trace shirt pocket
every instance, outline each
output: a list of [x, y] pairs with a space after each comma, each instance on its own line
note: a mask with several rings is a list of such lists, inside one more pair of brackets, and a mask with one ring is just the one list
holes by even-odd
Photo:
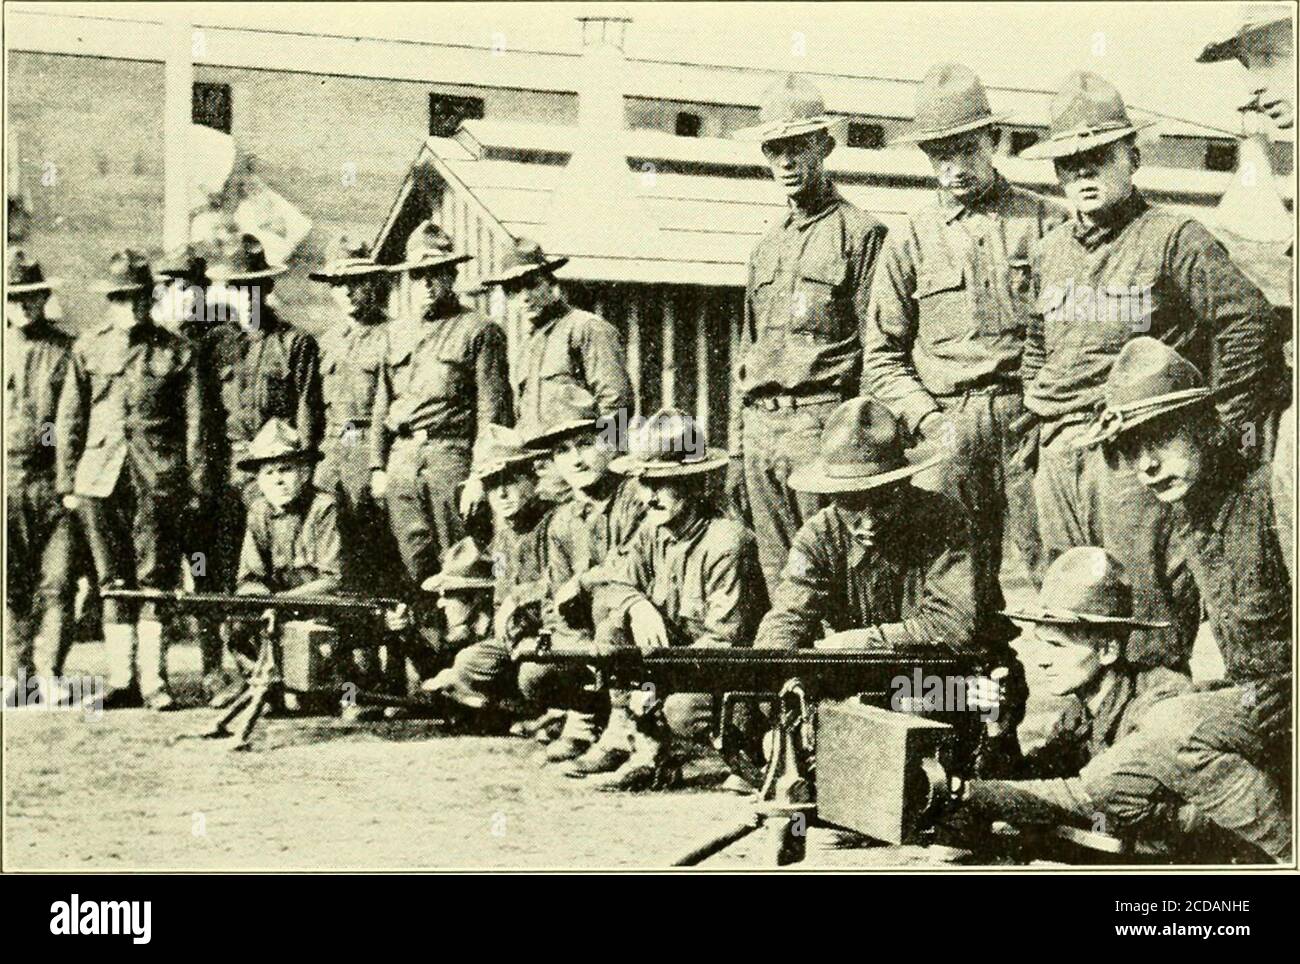
[[786, 322], [777, 283], [777, 263], [774, 257], [765, 257], [755, 262], [752, 271], [752, 283], [751, 300], [755, 329], [759, 332], [767, 328], [783, 328]]
[[293, 422], [296, 416], [294, 401], [294, 388], [292, 374], [285, 364], [278, 362], [258, 373], [257, 392], [257, 404], [259, 419], [263, 424], [267, 419], [277, 416]]
[[1019, 326], [1024, 326], [1035, 308], [1037, 295], [1032, 261], [1028, 258], [1010, 258], [1007, 264], [1007, 284], [1015, 317], [1014, 321]]
[[968, 305], [966, 274], [961, 266], [929, 267], [918, 274], [915, 293], [918, 315], [918, 336], [923, 343], [934, 345], [960, 338], [967, 334], [971, 323]]
[[151, 354], [143, 367], [139, 378], [131, 383], [129, 392], [134, 410], [148, 420], [175, 417], [183, 401], [178, 390], [182, 372], [179, 362], [170, 352]]
[[833, 341], [842, 337], [848, 306], [844, 293], [847, 266], [843, 259], [831, 260], [827, 257], [802, 266], [790, 313], [790, 327], [793, 332], [812, 336], [819, 341]]

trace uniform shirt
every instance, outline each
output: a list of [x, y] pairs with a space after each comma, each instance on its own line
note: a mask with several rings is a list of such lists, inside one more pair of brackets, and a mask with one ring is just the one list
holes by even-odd
[[233, 454], [240, 455], [269, 419], [277, 416], [295, 427], [306, 444], [315, 447], [319, 445], [323, 428], [319, 349], [313, 337], [284, 321], [268, 306], [263, 305], [255, 328], [238, 330], [238, 336], [224, 339], [219, 349], [218, 370], [228, 438]]
[[547, 424], [552, 398], [567, 385], [578, 385], [593, 394], [599, 416], [615, 416], [622, 412], [628, 419], [635, 413], [635, 401], [621, 335], [613, 325], [596, 315], [574, 308], [562, 300], [553, 304], [536, 320], [523, 348], [518, 381], [518, 414], [521, 424]]
[[1065, 814], [1089, 820], [1095, 818], [1096, 800], [1106, 796], [1109, 777], [1136, 743], [1142, 739], [1142, 721], [1149, 709], [1161, 701], [1191, 691], [1192, 683], [1186, 676], [1162, 667], [1113, 674], [1113, 685], [1101, 691], [1095, 705], [1085, 705], [1083, 716], [1068, 726], [1054, 730], [1040, 749], [1022, 757], [1014, 740], [1007, 744], [1012, 751], [992, 760], [985, 779], [973, 780], [966, 795], [975, 807], [1001, 819], [1031, 823], [1056, 821]]
[[207, 407], [201, 376], [188, 344], [180, 337], [148, 321], [126, 331], [107, 324], [78, 338], [73, 347], [71, 371], [63, 384], [56, 423], [57, 486], [59, 493], [105, 498], [112, 493], [125, 466], [139, 486], [158, 495], [180, 497], [188, 479], [190, 493], [203, 497], [210, 493], [206, 451]]
[[472, 442], [482, 427], [490, 423], [513, 426], [505, 333], [499, 326], [452, 299], [437, 308], [433, 318], [397, 321], [389, 325], [387, 355], [380, 370], [373, 420], [371, 468], [384, 468], [392, 434], [424, 430], [434, 437]]
[[499, 610], [509, 597], [521, 603], [536, 602], [546, 596], [547, 529], [553, 506], [550, 502], [536, 498], [505, 524], [497, 523], [491, 542], [491, 552], [495, 577], [494, 603]]
[[605, 499], [595, 500], [577, 496], [557, 507], [551, 515], [547, 533], [546, 562], [552, 592], [574, 577], [579, 577], [589, 589], [595, 579], [588, 574], [612, 554], [626, 550], [644, 519], [645, 508], [633, 480], [622, 480]]
[[47, 322], [39, 322], [29, 326], [7, 325], [5, 332], [5, 370], [6, 464], [10, 474], [53, 475], [55, 468], [55, 425], [61, 388], [71, 365], [73, 337]]
[[969, 531], [962, 508], [947, 497], [908, 486], [901, 500], [899, 517], [868, 547], [855, 534], [849, 517], [834, 503], [813, 515], [796, 534], [770, 610], [761, 623], [755, 645], [764, 648], [806, 648], [830, 632], [876, 627], [889, 645], [939, 646], [967, 652], [992, 615], [977, 614], [974, 603]]
[[1177, 537], [1187, 539], [1189, 566], [1207, 610], [1214, 637], [1223, 657], [1228, 678], [1239, 683], [1271, 675], [1291, 672], [1292, 648], [1291, 583], [1275, 528], [1269, 465], [1250, 469], [1234, 460], [1204, 473], [1203, 489], [1179, 503]]
[[220, 376], [223, 360], [233, 357], [238, 350], [236, 342], [243, 337], [238, 325], [211, 322], [204, 317], [212, 308], [206, 307], [201, 295], [194, 308], [194, 316], [181, 322], [177, 330], [189, 345], [193, 356], [198, 364], [207, 406], [207, 417], [208, 458], [214, 480], [229, 477], [231, 456], [225, 404]]
[[320, 340], [322, 388], [325, 417], [325, 427], [322, 449], [323, 458], [318, 474], [318, 484], [328, 492], [337, 483], [340, 469], [338, 461], [340, 456], [354, 453], [351, 458], [359, 461], [363, 469], [368, 467], [368, 447], [373, 409], [376, 399], [380, 371], [387, 349], [388, 324], [381, 318], [368, 324], [351, 318], [327, 332]]
[[1125, 342], [1138, 335], [1154, 336], [1179, 352], [1204, 372], [1216, 391], [1216, 403], [1224, 423], [1235, 429], [1260, 419], [1274, 394], [1282, 347], [1272, 337], [1271, 310], [1259, 290], [1233, 265], [1222, 245], [1196, 220], [1149, 205], [1135, 190], [1104, 225], [1088, 226], [1076, 219], [1053, 230], [1043, 242], [1038, 303], [1028, 331], [1023, 369], [1026, 407], [1045, 419], [1089, 416], [1101, 398], [1112, 364]]
[[602, 568], [607, 578], [595, 589], [593, 609], [621, 623], [632, 606], [641, 600], [651, 602], [664, 618], [674, 645], [722, 646], [749, 646], [767, 605], [754, 535], [736, 522], [706, 513], [693, 520], [679, 533], [662, 526], [642, 525], [626, 551]]
[[263, 498], [258, 498], [249, 510], [239, 564], [236, 591], [242, 594], [272, 594], [305, 589], [312, 594], [333, 594], [341, 589], [340, 543], [335, 500], [332, 495], [314, 490], [309, 486], [299, 498], [283, 509], [275, 509]]
[[864, 340], [862, 391], [886, 403], [913, 433], [924, 416], [939, 408], [934, 397], [1001, 385], [1019, 391], [1019, 374], [1026, 330], [1035, 302], [1033, 263], [1044, 234], [1067, 218], [1066, 209], [1057, 202], [1010, 185], [1000, 174], [983, 194], [963, 205], [945, 197], [911, 216], [905, 229], [889, 234], [874, 282]]
[[735, 361], [730, 436], [733, 451], [740, 451], [742, 406], [747, 399], [761, 395], [834, 393], [848, 399], [856, 392], [861, 371], [862, 354], [873, 269], [887, 230], [884, 225], [842, 198], [829, 184], [807, 213], [791, 210], [762, 237], [750, 258], [744, 310]]

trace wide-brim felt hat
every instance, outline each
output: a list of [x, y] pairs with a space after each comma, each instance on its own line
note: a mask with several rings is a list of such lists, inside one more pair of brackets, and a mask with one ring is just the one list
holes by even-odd
[[107, 296], [130, 294], [151, 290], [154, 283], [153, 276], [148, 260], [143, 253], [130, 249], [124, 249], [113, 254], [110, 259], [107, 276], [92, 282], [89, 287], [91, 291]]
[[419, 223], [408, 237], [405, 249], [405, 259], [401, 262], [387, 267], [392, 272], [415, 272], [432, 270], [460, 264], [473, 259], [473, 255], [455, 252], [453, 240], [439, 224], [430, 218]]
[[1076, 442], [1074, 448], [1086, 448], [1113, 441], [1125, 433], [1139, 426], [1178, 411], [1212, 403], [1214, 395], [1198, 368], [1172, 348], [1157, 339], [1140, 336], [1125, 343], [1111, 369], [1104, 389], [1103, 406], [1097, 418]]
[[809, 81], [795, 74], [788, 74], [771, 86], [763, 95], [758, 124], [735, 130], [731, 136], [737, 140], [760, 143], [808, 134], [821, 130], [829, 131], [845, 119], [827, 113], [822, 95]]
[[8, 254], [8, 264], [7, 281], [5, 285], [6, 298], [37, 293], [48, 293], [61, 284], [60, 279], [46, 277], [39, 262], [29, 257], [23, 249], [12, 249]]
[[211, 280], [225, 285], [229, 285], [270, 279], [283, 274], [288, 270], [288, 266], [283, 264], [273, 265], [268, 262], [263, 245], [255, 235], [245, 234], [241, 238], [237, 248], [221, 260], [208, 266], [208, 275]]
[[478, 280], [481, 288], [506, 284], [540, 272], [553, 272], [567, 264], [569, 259], [565, 257], [551, 257], [546, 254], [537, 242], [530, 239], [520, 238], [504, 256], [501, 269], [494, 273]]
[[961, 64], [939, 64], [929, 70], [918, 87], [916, 108], [912, 129], [895, 139], [890, 144], [919, 144], [943, 139], [983, 128], [1005, 121], [1010, 114], [993, 114], [985, 90], [976, 73]]
[[1012, 619], [1040, 624], [1067, 626], [1091, 625], [1136, 628], [1165, 628], [1169, 623], [1133, 618], [1132, 613], [1132, 587], [1126, 580], [1122, 565], [1103, 548], [1084, 546], [1069, 549], [1056, 559], [1045, 573], [1042, 586], [1033, 604], [1023, 609], [1005, 610], [1002, 614]]
[[540, 456], [539, 452], [525, 449], [523, 436], [517, 430], [490, 423], [479, 435], [475, 442], [472, 456], [470, 476], [486, 484], [507, 473], [517, 469], [531, 468]]
[[324, 266], [308, 273], [309, 280], [334, 284], [352, 278], [359, 278], [390, 273], [390, 266], [377, 264], [371, 256], [370, 245], [363, 241], [355, 242], [345, 234], [335, 239], [327, 253]]
[[198, 246], [189, 244], [171, 252], [155, 267], [156, 275], [172, 279], [182, 279], [194, 284], [203, 285], [208, 281], [208, 256]]
[[787, 484], [796, 491], [819, 494], [861, 492], [902, 481], [938, 464], [944, 459], [941, 454], [910, 463], [905, 454], [902, 434], [896, 418], [886, 406], [872, 398], [864, 396], [844, 402], [831, 415], [822, 434], [818, 458], [790, 473]]
[[240, 470], [254, 470], [263, 465], [275, 463], [314, 462], [322, 458], [322, 453], [317, 449], [304, 443], [298, 431], [281, 418], [273, 418], [268, 420], [249, 445], [246, 454], [235, 462]]
[[726, 467], [729, 460], [728, 453], [708, 447], [705, 433], [692, 416], [672, 408], [665, 408], [655, 413], [632, 433], [627, 454], [615, 458], [610, 464], [610, 471], [642, 479], [668, 478], [698, 475]]
[[1086, 152], [1127, 137], [1151, 126], [1155, 121], [1136, 122], [1130, 117], [1118, 90], [1104, 78], [1089, 72], [1076, 72], [1068, 77], [1051, 103], [1051, 119], [1048, 133], [1043, 139], [1023, 150], [1019, 156], [1031, 160], [1056, 159]]
[[444, 593], [456, 591], [484, 591], [495, 589], [492, 559], [469, 537], [465, 537], [447, 549], [444, 555], [440, 571], [424, 580], [421, 585], [424, 590], [431, 593]]

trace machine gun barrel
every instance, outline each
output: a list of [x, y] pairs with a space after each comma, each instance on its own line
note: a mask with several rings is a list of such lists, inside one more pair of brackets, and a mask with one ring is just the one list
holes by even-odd
[[716, 647], [677, 647], [645, 653], [632, 646], [601, 654], [589, 645], [553, 645], [545, 638], [519, 646], [513, 655], [517, 661], [592, 666], [627, 683], [652, 682], [671, 691], [718, 693], [742, 691], [777, 693], [789, 679], [800, 679], [814, 689], [818, 698], [840, 698], [860, 694], [886, 694], [899, 676], [912, 676], [917, 669], [928, 675], [966, 675], [975, 671], [974, 658], [936, 648], [893, 649], [778, 650]]
[[279, 613], [306, 617], [321, 616], [378, 618], [403, 602], [395, 598], [334, 595], [291, 595], [170, 592], [162, 590], [107, 587], [100, 590], [102, 598], [135, 603], [150, 603], [172, 612], [197, 613], [215, 612], [227, 616], [256, 616], [269, 609]]

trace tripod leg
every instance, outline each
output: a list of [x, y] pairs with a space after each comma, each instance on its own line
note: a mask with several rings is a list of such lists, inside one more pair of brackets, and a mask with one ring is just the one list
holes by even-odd
[[173, 742], [188, 739], [216, 739], [230, 736], [229, 724], [251, 703], [253, 690], [246, 688], [227, 709], [219, 720], [209, 729], [198, 733], [182, 734], [173, 738]]
[[251, 749], [251, 735], [253, 730], [266, 707], [270, 694], [270, 686], [256, 688], [251, 697], [251, 707], [247, 716], [240, 729], [236, 743], [231, 747], [232, 751], [246, 751]]
[[695, 866], [726, 849], [733, 844], [746, 837], [762, 826], [763, 820], [755, 815], [705, 842], [672, 862], [671, 866]]

